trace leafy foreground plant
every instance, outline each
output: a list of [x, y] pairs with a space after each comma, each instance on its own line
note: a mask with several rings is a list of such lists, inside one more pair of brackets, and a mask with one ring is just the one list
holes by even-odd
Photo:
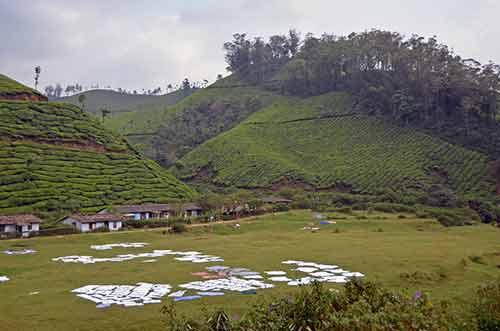
[[370, 282], [353, 281], [345, 285], [344, 289], [340, 291], [329, 290], [319, 284], [303, 288], [295, 297], [276, 299], [271, 302], [262, 302], [253, 306], [249, 313], [244, 316], [239, 320], [236, 318], [230, 319], [223, 310], [217, 310], [212, 313], [205, 312], [203, 316], [194, 319], [179, 315], [173, 305], [164, 307], [163, 312], [166, 318], [167, 330], [174, 331], [196, 330], [201, 331], [237, 331], [244, 330], [248, 331], [275, 330], [317, 331], [330, 330], [336, 331], [359, 330], [373, 331], [414, 330], [440, 331], [445, 330], [469, 330], [465, 324], [459, 325], [458, 319], [451, 314], [449, 305], [444, 302], [433, 304], [427, 295], [418, 292], [413, 296], [390, 291]]
[[496, 282], [485, 285], [479, 288], [476, 294], [476, 299], [474, 303], [474, 307], [473, 312], [477, 322], [477, 327], [478, 331], [496, 331], [500, 330], [500, 278]]

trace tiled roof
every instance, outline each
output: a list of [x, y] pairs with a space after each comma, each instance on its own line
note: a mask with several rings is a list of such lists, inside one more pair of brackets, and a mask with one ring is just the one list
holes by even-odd
[[86, 223], [107, 222], [112, 222], [123, 221], [125, 220], [122, 216], [109, 213], [104, 213], [100, 214], [96, 214], [88, 215], [77, 214], [66, 217], [66, 219], [68, 218], [76, 220], [81, 223]]
[[183, 207], [182, 205], [183, 210], [200, 210], [204, 209], [200, 206], [194, 203], [185, 203], [187, 204], [183, 204]]
[[14, 225], [12, 224], [18, 225], [27, 224], [40, 223], [43, 221], [39, 218], [31, 214], [19, 214], [17, 215], [0, 215], [0, 225]]
[[116, 212], [124, 214], [130, 213], [153, 212], [161, 212], [174, 211], [173, 207], [167, 204], [144, 204], [140, 205], [128, 205], [116, 206], [113, 208]]
[[266, 197], [260, 200], [266, 203], [290, 203], [294, 201], [285, 198], [279, 197]]

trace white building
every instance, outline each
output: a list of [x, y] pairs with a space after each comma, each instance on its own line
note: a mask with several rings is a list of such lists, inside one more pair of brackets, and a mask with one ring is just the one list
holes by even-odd
[[32, 234], [39, 232], [40, 228], [41, 219], [33, 215], [29, 214], [20, 214], [18, 215], [0, 215], [0, 236], [12, 236], [17, 234], [26, 237], [30, 236]]
[[[167, 219], [176, 212], [173, 207], [167, 204], [144, 204], [142, 205], [131, 205], [115, 206], [111, 211], [118, 213], [129, 219], [140, 221], [138, 220], [161, 219]], [[108, 210], [105, 210], [104, 213], [108, 212]]]
[[122, 229], [124, 218], [120, 216], [108, 213], [103, 213], [101, 214], [88, 215], [84, 215], [78, 214], [69, 216], [63, 219], [62, 222], [67, 225], [71, 225], [76, 228], [80, 232], [87, 232], [96, 230], [100, 228], [106, 228], [111, 231], [116, 231]]
[[182, 207], [184, 213], [184, 217], [187, 218], [195, 218], [201, 216], [203, 211], [202, 207], [198, 206], [197, 204], [191, 203], [186, 203], [188, 204], [184, 204]]

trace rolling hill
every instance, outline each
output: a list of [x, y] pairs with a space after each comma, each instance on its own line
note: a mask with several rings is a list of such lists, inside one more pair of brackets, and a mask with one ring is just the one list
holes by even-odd
[[236, 186], [246, 188], [265, 188], [285, 186], [298, 186], [322, 189], [347, 189], [355, 192], [376, 193], [387, 189], [424, 194], [437, 184], [461, 195], [473, 194], [483, 190], [493, 194], [494, 186], [489, 180], [489, 160], [487, 155], [460, 147], [413, 129], [395, 125], [381, 118], [355, 112], [351, 95], [347, 93], [335, 92], [304, 99], [289, 97], [281, 100], [253, 114], [236, 127], [208, 141], [185, 156], [171, 168], [182, 179], [210, 183], [222, 186]]
[[281, 97], [269, 91], [255, 87], [242, 86], [235, 78], [232, 77], [219, 81], [208, 88], [201, 89], [172, 106], [161, 109], [152, 109], [118, 114], [105, 121], [106, 126], [125, 135], [132, 144], [146, 156], [158, 162], [164, 166], [168, 166], [207, 140], [234, 127], [253, 113], [277, 100]]
[[37, 91], [18, 82], [4, 75], [0, 74], [0, 99], [7, 100], [21, 100], [42, 101], [46, 101], [47, 99], [46, 97]]
[[64, 97], [56, 100], [58, 102], [72, 104], [77, 106], [81, 106], [78, 99], [81, 94], [85, 95], [85, 110], [101, 117], [101, 109], [105, 108], [111, 112], [109, 116], [114, 116], [121, 113], [134, 112], [140, 112], [146, 110], [161, 110], [178, 102], [195, 90], [180, 90], [164, 95], [159, 96], [147, 95], [139, 95], [121, 93], [111, 90], [101, 90], [91, 90], [68, 97]]
[[[167, 201], [189, 199], [195, 195], [194, 191], [177, 180], [169, 173], [150, 160], [143, 159], [122, 137], [104, 128], [97, 119], [76, 106], [58, 103], [0, 100], [0, 213], [29, 212], [37, 211], [44, 212], [67, 210], [94, 210], [103, 206], [128, 202], [134, 203]], [[5, 85], [5, 79], [0, 76], [0, 87]]]

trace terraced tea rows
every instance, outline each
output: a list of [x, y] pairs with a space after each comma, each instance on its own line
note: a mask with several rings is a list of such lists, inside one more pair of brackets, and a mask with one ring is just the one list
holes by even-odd
[[165, 202], [193, 197], [193, 191], [178, 181], [152, 161], [146, 161], [132, 154], [98, 153], [47, 145], [22, 142], [0, 142], [0, 213], [40, 210], [50, 210], [58, 208], [75, 208], [93, 209], [103, 206], [122, 203]]
[[[84, 210], [94, 210], [104, 206], [126, 203], [163, 202], [192, 198], [195, 193], [153, 162], [142, 158], [128, 144], [124, 138], [105, 129], [97, 119], [73, 105], [42, 102], [30, 102], [38, 100], [31, 97], [35, 92], [29, 88], [0, 75], [0, 213], [69, 211]], [[12, 101], [2, 100], [7, 90], [1, 90], [7, 85], [20, 86], [27, 101]]]
[[[362, 191], [372, 192], [389, 187], [410, 187], [420, 190], [436, 182], [436, 176], [431, 174], [431, 170], [437, 168], [442, 172], [447, 185], [454, 190], [464, 193], [475, 189], [488, 173], [488, 160], [485, 155], [462, 148], [413, 130], [392, 125], [372, 117], [357, 115], [345, 116], [349, 100], [341, 94], [321, 98], [312, 98], [303, 102], [275, 104], [253, 115], [236, 128], [206, 143], [183, 158], [175, 167], [178, 174], [184, 178], [191, 178], [211, 174], [212, 178], [201, 178], [222, 185], [236, 185], [242, 187], [265, 187], [285, 179], [290, 182], [304, 182], [319, 187], [330, 187], [340, 183], [347, 183]], [[326, 110], [332, 115], [328, 118], [318, 119], [319, 110]]]
[[21, 84], [14, 80], [2, 74], [0, 74], [0, 93], [5, 94], [9, 94], [26, 93], [39, 95], [39, 93], [33, 89], [30, 88]]
[[238, 88], [217, 88], [220, 81], [210, 88], [199, 90], [175, 105], [159, 111], [154, 109], [137, 112], [124, 113], [112, 117], [106, 121], [106, 125], [127, 136], [137, 149], [141, 150], [146, 156], [159, 162], [163, 165], [168, 166], [187, 153], [207, 140], [234, 127], [253, 113], [280, 98], [275, 94], [252, 87]]
[[38, 141], [59, 144], [71, 144], [90, 147], [99, 147], [106, 150], [116, 152], [130, 152], [129, 147], [124, 139], [107, 130], [103, 130], [102, 125], [94, 118], [75, 106], [55, 103], [32, 103], [11, 101], [13, 102], [0, 102], [0, 137], [11, 140], [24, 139], [30, 139]]

